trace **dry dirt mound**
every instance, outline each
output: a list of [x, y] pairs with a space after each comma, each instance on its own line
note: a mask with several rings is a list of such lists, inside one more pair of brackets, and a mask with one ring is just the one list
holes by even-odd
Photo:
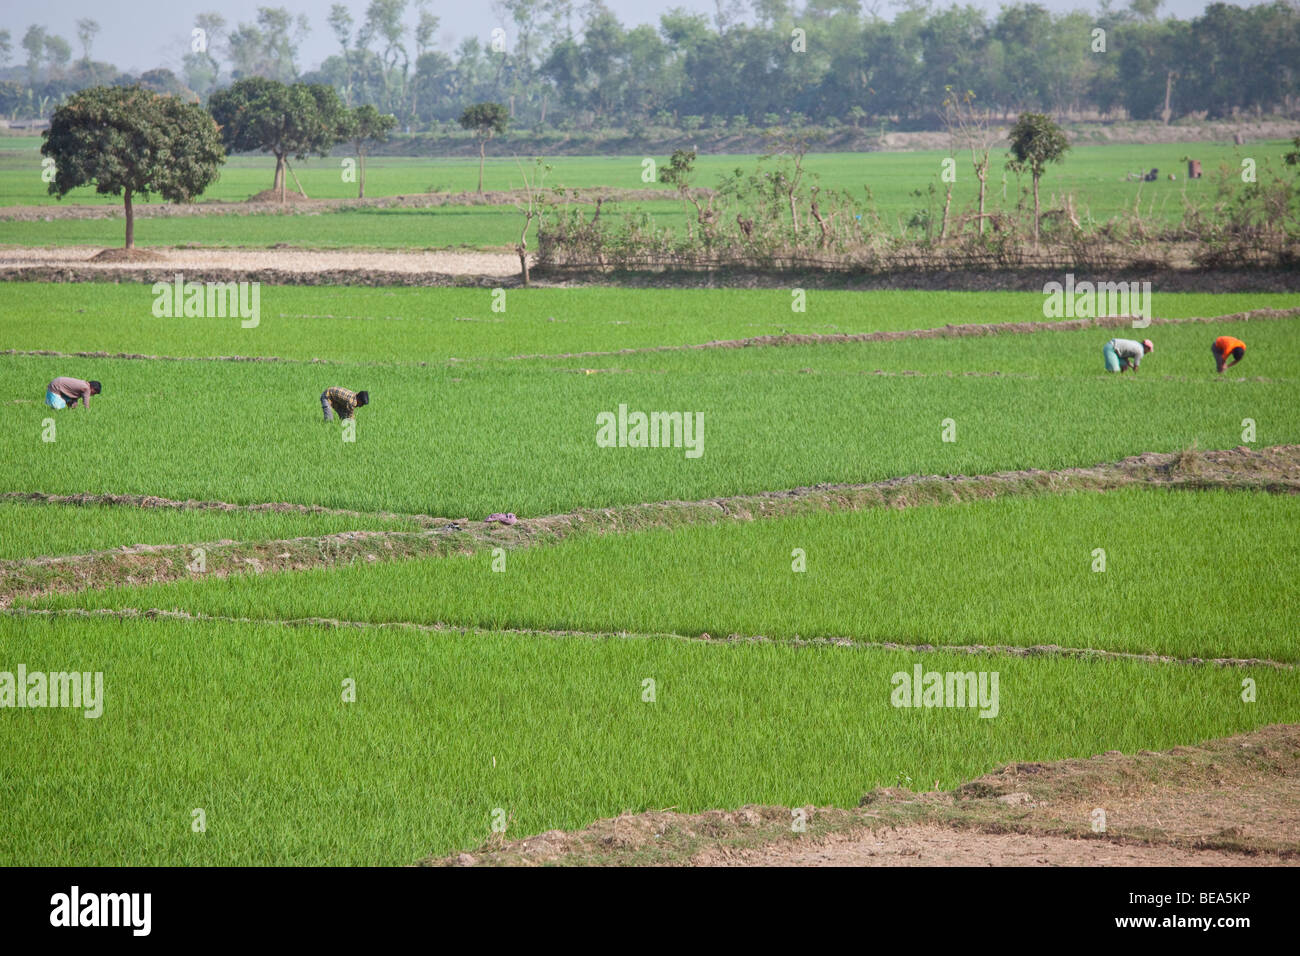
[[121, 263], [153, 263], [164, 261], [166, 257], [154, 251], [141, 248], [109, 248], [101, 251], [90, 257], [91, 262], [108, 264]]
[[472, 852], [422, 861], [422, 865], [906, 865], [1292, 865], [1300, 858], [1300, 725], [1278, 725], [1192, 747], [1125, 755], [1115, 751], [1080, 760], [1012, 764], [948, 792], [914, 793], [903, 789], [872, 790], [857, 809], [754, 806], [695, 814], [654, 811], [601, 820], [578, 832], [551, 831], [525, 840], [490, 842]]
[[[282, 199], [279, 189], [266, 189], [250, 197], [244, 202], [253, 204], [288, 203], [295, 204], [319, 202], [318, 200], [313, 200], [301, 192], [287, 188]], [[195, 208], [205, 208], [200, 206]]]

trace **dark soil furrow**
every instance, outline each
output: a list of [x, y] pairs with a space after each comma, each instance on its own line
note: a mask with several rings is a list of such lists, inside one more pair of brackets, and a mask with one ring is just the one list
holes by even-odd
[[712, 644], [775, 643], [803, 647], [849, 647], [926, 654], [957, 654], [1020, 657], [1057, 657], [1097, 660], [1121, 660], [1166, 665], [1237, 667], [1264, 667], [1289, 671], [1297, 667], [1294, 663], [1258, 658], [1181, 658], [1168, 655], [1146, 654], [1044, 644], [1025, 646], [986, 644], [962, 644], [944, 645], [881, 641], [868, 641], [844, 637], [812, 638], [774, 638], [761, 635], [691, 635], [668, 632], [647, 632], [511, 627], [484, 627], [437, 622], [429, 624], [401, 621], [372, 622], [319, 617], [286, 619], [243, 617], [192, 612], [177, 608], [57, 609], [12, 607], [0, 608], [0, 615], [19, 617], [106, 617], [116, 619], [160, 619], [193, 622], [223, 622], [227, 623], [370, 630], [391, 629], [436, 634], [486, 635], [496, 633], [550, 639], [668, 639]]

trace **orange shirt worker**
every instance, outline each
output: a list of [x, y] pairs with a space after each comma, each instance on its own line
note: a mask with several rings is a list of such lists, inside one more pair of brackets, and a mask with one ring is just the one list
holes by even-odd
[[[1218, 373], [1222, 373], [1226, 368], [1239, 363], [1244, 356], [1245, 348], [1245, 343], [1238, 339], [1230, 336], [1220, 336], [1213, 341], [1212, 350], [1214, 354]], [[1232, 362], [1224, 365], [1229, 355], [1233, 358]]]

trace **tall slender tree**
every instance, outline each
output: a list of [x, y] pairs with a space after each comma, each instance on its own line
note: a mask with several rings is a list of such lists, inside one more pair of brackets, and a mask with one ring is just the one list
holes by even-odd
[[365, 104], [352, 110], [345, 110], [340, 127], [340, 137], [353, 145], [358, 162], [358, 198], [364, 198], [366, 156], [373, 145], [385, 141], [397, 123], [396, 117], [390, 114], [382, 114], [373, 105]]
[[487, 102], [475, 104], [466, 108], [460, 116], [458, 121], [461, 127], [473, 133], [478, 143], [480, 155], [480, 163], [478, 185], [478, 193], [483, 194], [483, 178], [486, 144], [496, 135], [504, 133], [508, 126], [509, 117], [507, 108], [503, 104], [495, 102]]
[[1028, 171], [1031, 175], [1034, 205], [1034, 241], [1036, 246], [1039, 240], [1040, 214], [1039, 184], [1048, 164], [1061, 162], [1070, 145], [1063, 131], [1050, 117], [1039, 113], [1022, 113], [1009, 133], [1011, 144], [1010, 156], [1006, 166], [1014, 172]]

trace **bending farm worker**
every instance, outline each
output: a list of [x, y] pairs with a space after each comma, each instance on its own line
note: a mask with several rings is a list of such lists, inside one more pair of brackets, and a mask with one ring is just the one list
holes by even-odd
[[[1239, 363], [1242, 359], [1246, 348], [1245, 343], [1238, 339], [1230, 336], [1220, 336], [1214, 340], [1212, 347], [1218, 373], [1222, 373], [1225, 369]], [[1234, 360], [1230, 363], [1224, 364], [1230, 355]]]
[[326, 423], [332, 421], [334, 412], [338, 413], [340, 419], [353, 419], [356, 408], [369, 404], [369, 396], [366, 390], [355, 392], [339, 387], [329, 387], [321, 394], [321, 405]]
[[1136, 372], [1144, 355], [1153, 351], [1154, 346], [1150, 338], [1141, 342], [1120, 338], [1116, 338], [1107, 342], [1103, 348], [1105, 370], [1109, 372], [1117, 371], [1122, 373], [1130, 368]]
[[102, 386], [98, 381], [86, 381], [70, 377], [59, 377], [49, 382], [44, 403], [55, 410], [76, 406], [78, 399], [88, 409], [90, 396], [101, 394]]

